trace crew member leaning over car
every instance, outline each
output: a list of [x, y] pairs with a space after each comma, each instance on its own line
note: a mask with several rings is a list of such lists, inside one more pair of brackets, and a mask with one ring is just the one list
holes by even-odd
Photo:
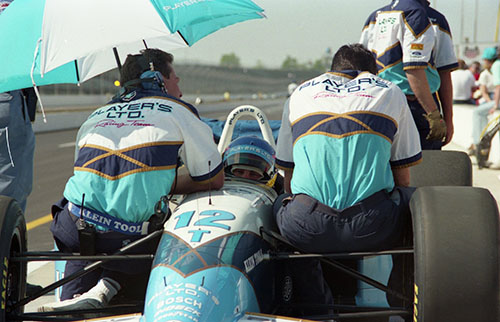
[[[360, 44], [342, 46], [333, 57], [331, 71], [303, 83], [292, 94], [284, 109], [277, 147], [277, 166], [285, 171], [285, 191], [293, 193], [289, 198], [285, 198], [276, 215], [278, 226], [282, 235], [293, 245], [306, 252], [323, 253], [378, 250], [393, 246], [399, 242], [404, 225], [409, 217], [409, 200], [415, 188], [409, 187], [410, 177], [409, 167], [421, 161], [421, 151], [418, 133], [403, 92], [396, 85], [377, 76], [377, 70], [373, 54]], [[319, 261], [307, 259], [293, 266], [300, 302], [332, 304], [332, 295], [323, 279]], [[322, 314], [327, 312], [312, 311], [303, 314]]]
[[[67, 183], [64, 192], [64, 198], [52, 207], [53, 221], [51, 229], [59, 249], [65, 252], [100, 253], [111, 254], [127, 244], [163, 227], [164, 218], [155, 214], [155, 206], [162, 197], [171, 193], [182, 194], [222, 187], [224, 179], [221, 157], [214, 142], [210, 128], [200, 120], [196, 108], [180, 99], [182, 94], [178, 86], [179, 79], [172, 66], [174, 56], [157, 49], [145, 49], [138, 55], [128, 55], [121, 72], [121, 91], [106, 105], [93, 112], [81, 127], [78, 133], [74, 173]], [[151, 263], [137, 262], [111, 261], [100, 270], [64, 285], [61, 296], [62, 302], [41, 306], [38, 311], [46, 311], [97, 308], [105, 306], [131, 276], [139, 274], [147, 277]], [[65, 270], [66, 277], [90, 263], [83, 261], [68, 261]], [[158, 239], [135, 252], [154, 253]], [[178, 158], [185, 165], [178, 169]]]

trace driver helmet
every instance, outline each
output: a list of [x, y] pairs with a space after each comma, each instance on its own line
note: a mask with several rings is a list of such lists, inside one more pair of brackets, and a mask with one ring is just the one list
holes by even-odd
[[238, 172], [246, 170], [253, 171], [256, 177], [250, 178], [261, 183], [266, 183], [274, 178], [275, 172], [275, 152], [272, 146], [264, 140], [255, 136], [247, 136], [238, 138], [229, 144], [223, 155], [224, 168], [226, 173], [231, 176], [238, 176]]

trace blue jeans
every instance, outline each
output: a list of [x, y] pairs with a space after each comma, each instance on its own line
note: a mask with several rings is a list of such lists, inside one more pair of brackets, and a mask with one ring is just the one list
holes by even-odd
[[487, 102], [483, 103], [474, 109], [472, 117], [472, 143], [476, 146], [480, 141], [480, 137], [482, 132], [488, 123], [488, 119], [489, 111], [494, 105], [494, 100]]
[[[377, 193], [354, 205], [343, 210], [336, 210], [325, 205], [306, 195], [294, 195], [289, 202], [285, 201], [281, 207], [282, 198], [277, 199], [276, 215], [277, 224], [281, 233], [292, 245], [305, 252], [320, 253], [367, 251], [381, 250], [390, 248], [401, 243], [405, 226], [410, 223], [409, 201], [416, 188], [408, 187], [396, 187], [391, 193], [383, 191]], [[333, 301], [331, 292], [324, 280], [319, 260], [313, 259], [297, 260], [291, 267], [297, 289], [299, 302], [309, 302], [332, 305]]]

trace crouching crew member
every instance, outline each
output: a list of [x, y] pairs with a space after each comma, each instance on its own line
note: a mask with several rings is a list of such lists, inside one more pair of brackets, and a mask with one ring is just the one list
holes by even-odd
[[[284, 108], [277, 148], [277, 166], [285, 170], [285, 190], [292, 193], [291, 198], [285, 198], [276, 215], [281, 234], [293, 245], [305, 252], [324, 253], [378, 250], [394, 246], [399, 240], [404, 223], [408, 220], [409, 199], [415, 189], [409, 187], [410, 177], [409, 166], [421, 162], [421, 151], [418, 132], [403, 93], [397, 86], [376, 76], [377, 72], [376, 64], [372, 53], [359, 44], [342, 46], [333, 57], [331, 71], [303, 83], [293, 93]], [[324, 282], [318, 260], [306, 260], [293, 266], [296, 272], [300, 302], [332, 304], [333, 300], [329, 288]], [[316, 311], [311, 314], [325, 313]]]
[[[174, 56], [157, 49], [145, 49], [138, 55], [129, 55], [123, 65], [121, 78], [122, 90], [106, 105], [93, 112], [78, 132], [74, 174], [67, 183], [64, 192], [64, 198], [52, 207], [53, 221], [51, 229], [58, 248], [64, 252], [101, 253], [110, 254], [156, 229], [163, 229], [163, 219], [155, 215], [155, 206], [162, 197], [171, 193], [181, 194], [222, 187], [224, 179], [221, 157], [213, 140], [213, 135], [209, 127], [200, 120], [196, 108], [180, 99], [182, 95], [178, 85], [179, 80], [172, 66]], [[39, 311], [99, 308], [107, 305], [109, 301], [126, 283], [129, 278], [136, 275], [148, 276], [152, 262], [122, 261], [108, 261], [102, 268], [62, 286], [61, 302], [40, 306]], [[85, 267], [90, 262], [80, 261], [68, 261], [64, 270], [67, 276]], [[138, 249], [134, 249], [135, 253], [149, 253], [154, 254], [158, 239]], [[185, 165], [178, 169], [178, 160]]]

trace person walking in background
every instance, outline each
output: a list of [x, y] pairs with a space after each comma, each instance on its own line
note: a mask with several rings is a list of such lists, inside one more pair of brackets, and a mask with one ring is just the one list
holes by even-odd
[[394, 0], [388, 5], [373, 12], [368, 18], [362, 31], [360, 42], [370, 50], [376, 58], [379, 76], [394, 83], [400, 87], [405, 94], [418, 130], [422, 149], [439, 149], [450, 141], [453, 135], [452, 104], [452, 93], [451, 72], [458, 66], [452, 42], [450, 29], [447, 21], [443, 15], [429, 6], [429, 2], [425, 0]]
[[453, 87], [453, 104], [470, 104], [475, 105], [475, 101], [472, 96], [474, 91], [477, 90], [476, 81], [472, 73], [466, 64], [464, 60], [460, 59], [458, 61], [458, 69], [451, 72], [451, 76]]
[[481, 134], [488, 122], [488, 115], [493, 114], [499, 105], [500, 93], [500, 64], [496, 47], [485, 48], [482, 56], [484, 60], [485, 70], [481, 73], [480, 82], [479, 80], [481, 91], [485, 93], [482, 96], [484, 102], [474, 109], [472, 116], [472, 143], [468, 150], [469, 155], [474, 155], [476, 152], [477, 144], [479, 144]]

